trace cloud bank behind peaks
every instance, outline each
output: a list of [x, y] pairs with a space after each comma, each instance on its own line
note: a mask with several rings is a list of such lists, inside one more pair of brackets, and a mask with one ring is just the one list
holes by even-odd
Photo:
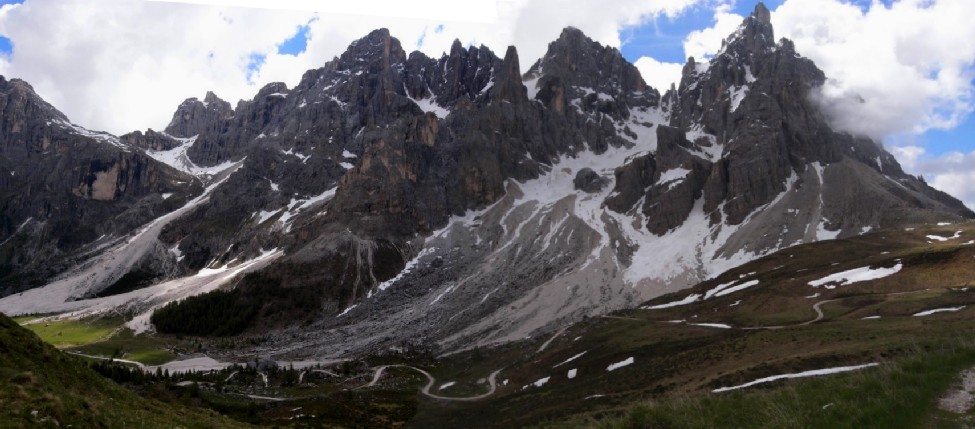
[[[777, 36], [793, 40], [800, 54], [813, 60], [827, 75], [828, 81], [816, 96], [837, 129], [880, 140], [887, 136], [904, 133], [919, 134], [932, 129], [952, 129], [973, 111], [973, 80], [975, 76], [975, 28], [970, 19], [975, 16], [975, 0], [898, 0], [887, 6], [876, 0], [864, 8], [846, 0], [787, 0], [771, 14]], [[744, 20], [725, 3], [715, 6], [712, 27], [690, 32], [684, 41], [685, 55], [700, 60], [710, 58], [720, 49], [722, 42]], [[674, 63], [662, 63], [645, 56], [636, 62], [646, 80], [664, 90], [680, 78]]]
[[931, 129], [950, 129], [959, 124], [972, 110], [973, 64], [975, 60], [975, 26], [970, 24], [975, 12], [975, 0], [901, 0], [888, 7], [875, 1], [866, 9], [837, 0], [788, 0], [773, 12], [772, 20], [779, 37], [793, 39], [800, 54], [813, 60], [830, 78], [820, 94], [822, 103], [838, 128], [877, 139], [900, 133], [922, 133]]

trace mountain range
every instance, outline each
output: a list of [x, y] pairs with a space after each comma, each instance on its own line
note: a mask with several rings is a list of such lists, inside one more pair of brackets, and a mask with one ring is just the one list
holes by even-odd
[[[767, 8], [761, 3], [709, 61], [688, 60], [678, 86], [652, 89], [617, 49], [600, 45], [575, 28], [566, 28], [524, 75], [515, 46], [499, 56], [486, 47], [454, 45], [438, 59], [407, 52], [386, 29], [374, 30], [320, 68], [307, 71], [294, 89], [275, 82], [234, 106], [212, 93], [180, 103], [166, 128], [115, 136], [74, 125], [22, 80], [0, 78], [0, 306], [5, 314], [123, 315], [135, 333], [154, 330], [153, 311], [232, 289], [227, 309], [245, 315], [232, 335], [259, 337], [234, 352], [299, 357], [343, 357], [392, 348], [419, 348], [445, 354], [533, 337], [689, 287], [789, 246], [925, 224], [962, 221], [975, 217], [961, 202], [908, 174], [878, 142], [833, 130], [818, 93], [828, 78], [787, 39], [776, 40]], [[192, 306], [174, 313], [193, 317]]]

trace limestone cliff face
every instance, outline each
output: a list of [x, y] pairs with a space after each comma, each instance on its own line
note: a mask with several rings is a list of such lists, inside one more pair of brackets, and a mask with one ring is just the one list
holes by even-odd
[[[74, 262], [74, 254], [100, 237], [121, 236], [176, 207], [179, 202], [200, 191], [194, 178], [180, 173], [139, 152], [127, 148], [112, 135], [86, 130], [70, 123], [66, 117], [40, 98], [26, 82], [0, 78], [0, 172], [0, 246], [0, 295], [31, 287]], [[170, 195], [172, 200], [163, 199], [164, 194]]]

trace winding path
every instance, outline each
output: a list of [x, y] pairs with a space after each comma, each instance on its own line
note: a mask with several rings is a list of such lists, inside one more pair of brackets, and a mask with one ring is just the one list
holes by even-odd
[[[806, 326], [823, 320], [825, 316], [821, 307], [823, 304], [838, 301], [853, 297], [845, 297], [841, 298], [835, 298], [816, 302], [811, 308], [816, 312], [817, 316], [810, 320], [788, 325], [767, 326], [745, 327], [735, 327], [736, 329], [747, 330], [775, 330], [793, 327]], [[882, 296], [895, 296], [919, 293], [930, 291], [930, 288], [921, 290], [901, 292], [878, 294]], [[608, 318], [625, 319], [629, 320], [630, 318], [606, 316], [602, 316]], [[877, 295], [875, 294], [867, 294], [870, 295]]]
[[818, 322], [824, 318], [824, 314], [821, 307], [824, 304], [841, 300], [843, 298], [838, 298], [836, 299], [832, 299], [820, 301], [814, 304], [812, 308], [816, 313], [818, 315], [813, 319], [803, 322], [787, 325], [768, 326], [748, 327], [739, 328], [745, 330], [776, 330], [791, 327], [806, 326]]
[[554, 340], [565, 332], [568, 328], [567, 325], [556, 332], [546, 341], [539, 348], [536, 353], [540, 353], [546, 349], [550, 344]]
[[371, 387], [378, 383], [384, 371], [388, 368], [398, 367], [411, 369], [420, 373], [428, 378], [428, 383], [421, 389], [421, 393], [431, 398], [446, 401], [469, 402], [478, 401], [486, 398], [494, 394], [497, 387], [496, 380], [497, 376], [501, 371], [500, 369], [493, 372], [488, 376], [489, 391], [483, 394], [469, 397], [446, 397], [435, 394], [430, 391], [436, 381], [434, 377], [426, 371], [418, 368], [406, 365], [385, 365], [377, 368], [371, 381], [366, 385], [361, 387]]
[[813, 306], [813, 310], [817, 313], [817, 317], [809, 321], [803, 322], [797, 326], [802, 326], [807, 325], [818, 322], [824, 318], [824, 314], [821, 308], [822, 304], [841, 300], [839, 299], [829, 299], [831, 300], [826, 300], [818, 302]]
[[336, 377], [340, 377], [340, 375], [328, 370], [315, 369], [313, 370], [306, 370], [302, 371], [299, 375], [298, 383], [301, 384], [306, 373], [321, 373]]

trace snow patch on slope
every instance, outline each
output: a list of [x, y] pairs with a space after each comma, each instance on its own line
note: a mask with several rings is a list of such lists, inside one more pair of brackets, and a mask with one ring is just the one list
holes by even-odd
[[634, 363], [635, 361], [633, 357], [630, 357], [622, 361], [610, 364], [607, 368], [606, 371], [610, 372], [630, 365]]
[[435, 102], [433, 98], [431, 97], [426, 98], [418, 100], [408, 96], [423, 112], [428, 113], [433, 113], [440, 119], [444, 119], [450, 114], [450, 110], [441, 106]]
[[927, 316], [938, 313], [949, 312], [957, 312], [967, 307], [965, 306], [957, 306], [959, 307], [940, 308], [923, 311], [912, 315], [912, 316], [917, 317], [922, 317]]
[[115, 136], [106, 132], [89, 130], [81, 126], [67, 121], [60, 120], [48, 121], [48, 125], [58, 125], [68, 130], [74, 134], [90, 138], [99, 142], [112, 145], [122, 149], [128, 152], [131, 148], [121, 143], [119, 139]]
[[814, 287], [820, 287], [825, 285], [827, 289], [832, 289], [836, 286], [830, 284], [834, 283], [843, 286], [859, 282], [874, 280], [890, 276], [899, 272], [903, 267], [902, 263], [897, 263], [894, 267], [888, 268], [880, 268], [862, 267], [833, 274], [817, 280], [811, 281], [807, 284]]
[[730, 104], [730, 111], [733, 112], [737, 111], [741, 103], [747, 95], [749, 89], [748, 85], [743, 85], [739, 87], [736, 86], [729, 90]]

